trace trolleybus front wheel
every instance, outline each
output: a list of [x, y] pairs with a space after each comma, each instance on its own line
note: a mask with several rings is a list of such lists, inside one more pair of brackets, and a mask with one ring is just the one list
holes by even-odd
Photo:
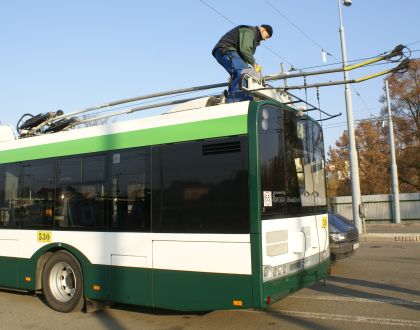
[[58, 251], [49, 258], [44, 267], [42, 275], [42, 291], [48, 306], [57, 311], [66, 313], [76, 310], [81, 310], [83, 305], [83, 280], [81, 268], [77, 260], [69, 253], [65, 251]]

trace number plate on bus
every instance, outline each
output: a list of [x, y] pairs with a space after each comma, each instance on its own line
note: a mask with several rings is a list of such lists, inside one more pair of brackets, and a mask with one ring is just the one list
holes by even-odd
[[52, 237], [52, 233], [50, 232], [37, 232], [37, 242], [51, 242]]
[[328, 228], [328, 218], [327, 216], [323, 216], [322, 219], [322, 228]]

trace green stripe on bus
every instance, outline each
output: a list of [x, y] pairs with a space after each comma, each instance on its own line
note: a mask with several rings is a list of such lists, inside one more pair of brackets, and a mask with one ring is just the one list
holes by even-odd
[[[54, 143], [47, 144], [10, 150], [0, 151], [0, 163], [3, 163], [62, 156], [128, 148], [178, 142], [243, 134], [247, 132], [247, 114], [175, 125], [112, 134]], [[77, 129], [73, 132], [77, 137]]]

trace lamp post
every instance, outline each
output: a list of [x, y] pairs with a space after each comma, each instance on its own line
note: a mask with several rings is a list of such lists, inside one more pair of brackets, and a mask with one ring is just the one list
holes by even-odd
[[[362, 231], [362, 225], [359, 213], [361, 202], [358, 161], [357, 155], [355, 135], [351, 93], [350, 84], [346, 83], [345, 86], [345, 96], [347, 120], [348, 131], [350, 152], [350, 175], [352, 195], [352, 202], [353, 220], [360, 234]], [[347, 67], [347, 52], [345, 40], [344, 28], [342, 20], [341, 1], [343, 1], [344, 6], [350, 6], [352, 0], [338, 0], [338, 4], [340, 24], [339, 31], [340, 35], [343, 67]], [[344, 70], [344, 80], [348, 82], [348, 72]]]
[[389, 139], [390, 146], [391, 152], [391, 167], [392, 187], [393, 209], [393, 222], [398, 224], [401, 223], [400, 210], [399, 196], [398, 179], [398, 174], [396, 160], [395, 145], [393, 127], [391, 108], [391, 103], [389, 93], [388, 80], [385, 80], [385, 86], [387, 103], [388, 117]]

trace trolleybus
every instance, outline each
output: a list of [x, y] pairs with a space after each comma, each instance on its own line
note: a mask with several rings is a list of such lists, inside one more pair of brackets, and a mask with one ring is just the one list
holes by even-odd
[[274, 100], [258, 100], [198, 107], [189, 102], [171, 111], [155, 116], [22, 138], [15, 137], [10, 126], [0, 126], [0, 287], [43, 293], [47, 305], [58, 311], [67, 312], [81, 309], [85, 299], [123, 303], [186, 311], [245, 308], [264, 308], [290, 293], [326, 277], [329, 266], [329, 252], [324, 165], [323, 132], [317, 121], [292, 107]]

